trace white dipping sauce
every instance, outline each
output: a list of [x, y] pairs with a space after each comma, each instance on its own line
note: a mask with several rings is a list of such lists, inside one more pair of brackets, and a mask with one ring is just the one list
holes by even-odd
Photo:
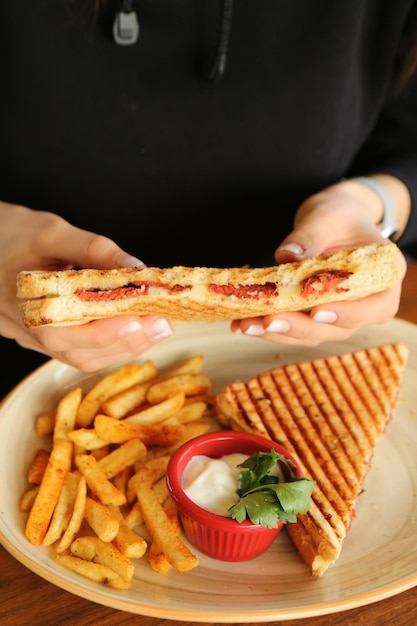
[[221, 515], [227, 516], [227, 510], [239, 500], [237, 492], [237, 483], [238, 477], [243, 468], [236, 467], [249, 457], [239, 453], [234, 453], [218, 458], [211, 458], [204, 455], [198, 455], [192, 458], [185, 468], [182, 478], [182, 485], [187, 496], [197, 505], [211, 512]]

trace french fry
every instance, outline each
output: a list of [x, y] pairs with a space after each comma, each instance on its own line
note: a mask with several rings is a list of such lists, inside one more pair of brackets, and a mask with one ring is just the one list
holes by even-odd
[[146, 455], [147, 449], [142, 440], [135, 438], [127, 441], [98, 461], [98, 465], [106, 478], [109, 479], [117, 475], [126, 468], [134, 465], [135, 463]]
[[165, 554], [156, 542], [153, 540], [147, 554], [147, 560], [153, 570], [159, 573], [163, 574], [167, 574], [172, 567], [167, 559]]
[[99, 563], [92, 562], [70, 555], [53, 553], [53, 558], [55, 562], [69, 570], [93, 581], [120, 590], [127, 590], [131, 584], [113, 570], [106, 566]]
[[55, 420], [55, 424], [53, 434], [53, 439], [68, 439], [68, 432], [74, 429], [78, 408], [80, 404], [82, 396], [82, 392], [81, 388], [76, 388], [65, 395], [60, 401], [57, 408]]
[[181, 391], [187, 396], [199, 395], [208, 393], [211, 387], [210, 381], [208, 377], [202, 374], [180, 374], [166, 379], [164, 379], [151, 385], [147, 393], [147, 401], [152, 404], [160, 403], [161, 402], [170, 396]]
[[[91, 455], [98, 461], [110, 454], [112, 448], [111, 444], [108, 443], [105, 447], [98, 448], [94, 450], [90, 451]], [[83, 450], [85, 451], [80, 450], [79, 453], [84, 453], [87, 451]]]
[[22, 495], [19, 501], [19, 510], [22, 512], [29, 512], [31, 509], [39, 491], [39, 485], [30, 488], [25, 491]]
[[181, 572], [186, 572], [196, 567], [199, 563], [197, 557], [191, 552], [178, 535], [175, 526], [167, 515], [155, 494], [152, 485], [164, 475], [170, 456], [156, 458], [152, 460], [139, 470], [138, 474], [140, 479], [137, 483], [137, 496], [147, 528], [153, 540], [163, 551], [170, 564], [177, 570]]
[[169, 418], [163, 421], [166, 424], [168, 424], [175, 420], [180, 423], [184, 424], [192, 421], [196, 421], [202, 418], [205, 412], [207, 407], [206, 403], [202, 401], [199, 401], [188, 404], [184, 406], [177, 412], [173, 418]]
[[143, 375], [143, 371], [140, 365], [132, 363], [124, 366], [102, 378], [84, 397], [81, 402], [78, 410], [77, 419], [77, 424], [81, 427], [87, 427], [93, 422], [94, 418], [100, 407], [101, 403], [118, 393], [141, 381], [141, 376]]
[[170, 448], [170, 454], [181, 445], [192, 438], [200, 435], [204, 434], [210, 430], [210, 426], [209, 422], [199, 421], [192, 421], [184, 424], [184, 429], [182, 434], [178, 442]]
[[38, 436], [44, 436], [52, 434], [54, 429], [55, 423], [55, 413], [50, 413], [48, 414], [41, 415], [36, 418], [35, 427], [36, 432]]
[[196, 354], [184, 360], [176, 366], [169, 368], [169, 370], [162, 375], [161, 378], [168, 378], [179, 375], [186, 374], [196, 374], [200, 372], [202, 368], [203, 364], [204, 358], [203, 354]]
[[97, 435], [94, 429], [90, 428], [80, 428], [75, 430], [68, 432], [68, 437], [75, 445], [79, 449], [86, 450], [90, 451], [99, 449], [104, 447], [108, 445], [108, 442], [100, 439]]
[[[163, 476], [153, 484], [153, 489], [156, 496], [162, 505], [168, 497], [168, 490], [165, 478], [165, 476]], [[137, 498], [137, 490], [138, 484], [142, 479], [142, 478], [138, 471], [133, 475], [129, 481], [128, 486], [127, 493], [128, 501], [133, 503], [133, 500]]]
[[[167, 559], [166, 556], [157, 543], [153, 540], [147, 555], [147, 559], [152, 568], [159, 573], [166, 574], [171, 569], [171, 565]], [[181, 528], [180, 526], [177, 508], [171, 497], [168, 497], [164, 503], [164, 510], [170, 520], [173, 524], [179, 536]]]
[[68, 524], [56, 550], [58, 552], [63, 552], [69, 547], [79, 530], [81, 526], [84, 517], [87, 495], [87, 487], [85, 477], [80, 477], [77, 488], [77, 493], [74, 502], [73, 510]]
[[161, 424], [145, 425], [132, 423], [125, 420], [119, 420], [103, 415], [99, 414], [95, 417], [94, 424], [94, 429], [99, 437], [112, 443], [123, 443], [131, 439], [139, 438], [146, 446], [153, 445], [160, 445], [164, 446], [173, 444], [179, 440], [182, 434], [184, 426], [180, 424], [175, 424], [167, 425]]
[[[125, 522], [128, 527], [133, 531], [140, 526], [143, 522], [143, 518], [139, 503], [136, 500], [131, 507], [125, 518]], [[20, 509], [23, 510], [25, 509]]]
[[134, 568], [133, 562], [120, 552], [114, 544], [104, 542], [97, 537], [83, 536], [74, 540], [69, 549], [73, 555], [89, 561], [93, 561], [109, 568], [118, 574], [125, 581], [130, 582], [133, 576]]
[[70, 523], [74, 508], [80, 477], [70, 472], [66, 474], [59, 498], [57, 503], [47, 532], [42, 544], [45, 546], [51, 545], [57, 541], [67, 529]]
[[107, 507], [87, 496], [85, 506], [85, 518], [89, 525], [99, 538], [106, 542], [110, 542], [114, 540], [119, 530], [119, 522], [111, 513]]
[[157, 424], [176, 414], [184, 405], [185, 395], [183, 391], [176, 392], [169, 397], [135, 414], [129, 416], [123, 421], [127, 422], [146, 425]]
[[142, 536], [138, 535], [129, 528], [123, 516], [117, 507], [109, 507], [112, 514], [119, 522], [119, 530], [113, 541], [113, 543], [123, 555], [129, 558], [140, 558], [145, 554], [147, 547], [147, 543]]
[[108, 480], [96, 459], [92, 455], [82, 454], [76, 456], [75, 461], [76, 465], [84, 476], [90, 489], [98, 498], [102, 504], [112, 504], [117, 506], [126, 504], [126, 496], [118, 489], [114, 486], [112, 482]]
[[124, 417], [129, 413], [141, 406], [146, 400], [146, 395], [150, 385], [148, 381], [147, 383], [139, 383], [117, 394], [101, 404], [101, 412], [114, 418], [119, 419]]
[[40, 545], [45, 537], [55, 506], [58, 500], [59, 496], [66, 473], [70, 470], [73, 444], [69, 440], [59, 439], [54, 441], [53, 447], [48, 462], [37, 496], [30, 511], [25, 530], [25, 534], [28, 540], [34, 545]]
[[42, 481], [49, 460], [50, 452], [43, 449], [39, 449], [36, 453], [30, 464], [27, 477], [29, 483], [32, 484], [39, 485]]

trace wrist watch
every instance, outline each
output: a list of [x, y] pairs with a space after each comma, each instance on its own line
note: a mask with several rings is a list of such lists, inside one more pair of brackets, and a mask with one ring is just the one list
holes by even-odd
[[396, 219], [394, 202], [391, 195], [383, 185], [373, 179], [366, 177], [356, 177], [351, 179], [352, 180], [363, 184], [374, 190], [380, 198], [383, 206], [383, 216], [378, 225], [382, 236], [388, 239], [393, 237], [399, 231], [399, 226]]

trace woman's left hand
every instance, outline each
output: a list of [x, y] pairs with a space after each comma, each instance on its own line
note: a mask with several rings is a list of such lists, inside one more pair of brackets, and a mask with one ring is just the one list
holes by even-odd
[[[369, 210], [367, 193], [352, 182], [348, 181], [331, 187], [307, 199], [300, 207], [296, 217], [294, 229], [276, 250], [275, 257], [278, 263], [297, 261], [322, 254], [329, 254], [341, 248], [353, 248], [375, 242], [386, 242], [375, 223], [375, 211]], [[347, 339], [360, 328], [368, 325], [385, 323], [395, 316], [399, 306], [402, 282], [407, 268], [405, 256], [398, 250], [399, 280], [393, 288], [356, 301], [341, 301], [314, 307], [309, 312], [289, 312], [235, 321], [231, 324], [232, 331], [262, 338], [271, 342], [313, 346], [325, 341], [342, 341]]]

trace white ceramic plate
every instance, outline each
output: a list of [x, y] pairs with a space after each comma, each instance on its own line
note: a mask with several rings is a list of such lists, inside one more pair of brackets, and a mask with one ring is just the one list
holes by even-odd
[[320, 578], [311, 577], [285, 532], [281, 533], [272, 548], [258, 559], [244, 563], [221, 563], [199, 554], [201, 565], [186, 575], [172, 571], [165, 576], [155, 573], [143, 558], [137, 561], [132, 588], [124, 593], [100, 586], [63, 569], [53, 562], [47, 549], [30, 545], [23, 534], [25, 518], [18, 510], [19, 496], [26, 487], [25, 474], [28, 463], [39, 443], [33, 427], [35, 415], [52, 408], [64, 392], [81, 381], [86, 389], [96, 380], [53, 360], [27, 377], [5, 400], [0, 409], [0, 539], [6, 549], [28, 568], [52, 583], [86, 599], [128, 612], [161, 618], [197, 622], [265, 622], [326, 614], [364, 605], [396, 594], [417, 585], [417, 482], [416, 461], [417, 439], [417, 326], [397, 319], [385, 325], [367, 328], [344, 343], [329, 343], [317, 348], [282, 347], [231, 333], [228, 324], [180, 324], [172, 337], [145, 354], [160, 368], [200, 352], [205, 355], [204, 371], [212, 378], [215, 393], [225, 384], [237, 379], [245, 379], [265, 369], [288, 362], [349, 351], [393, 341], [404, 341], [411, 350], [402, 386], [401, 396], [392, 420], [377, 449], [357, 507], [357, 516], [345, 541], [340, 559]]

